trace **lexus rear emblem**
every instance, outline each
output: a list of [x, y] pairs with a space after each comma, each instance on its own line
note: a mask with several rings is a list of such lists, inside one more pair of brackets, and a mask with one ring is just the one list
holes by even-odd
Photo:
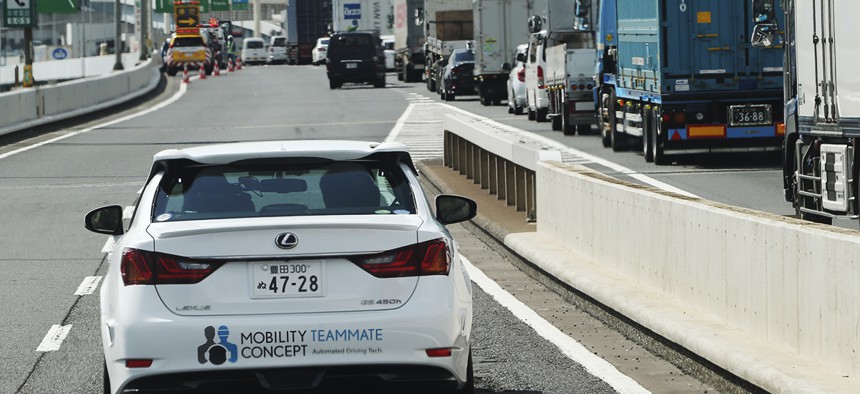
[[275, 242], [278, 247], [284, 249], [291, 249], [298, 245], [298, 239], [296, 235], [292, 233], [287, 232], [276, 235]]

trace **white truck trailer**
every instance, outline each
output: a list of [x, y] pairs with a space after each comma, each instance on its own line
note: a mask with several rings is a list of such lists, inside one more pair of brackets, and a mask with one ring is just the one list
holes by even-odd
[[595, 19], [597, 7], [592, 7], [591, 0], [577, 0], [552, 2], [548, 9], [548, 17], [553, 26], [547, 34], [546, 43], [553, 46], [546, 49], [546, 64], [544, 78], [549, 106], [547, 112], [547, 117], [551, 119], [552, 130], [563, 131], [565, 135], [571, 135], [575, 133], [588, 134], [596, 120], [593, 94], [594, 82], [594, 68], [597, 61], [595, 33], [591, 21]]
[[529, 39], [528, 18], [534, 14], [535, 0], [473, 0], [475, 64], [475, 70], [480, 98], [480, 102], [484, 105], [500, 105], [502, 100], [507, 99], [507, 83], [510, 65], [514, 63], [516, 50], [518, 45], [527, 43]]
[[856, 220], [860, 217], [860, 154], [857, 149], [860, 139], [860, 81], [854, 73], [860, 61], [860, 54], [854, 41], [857, 31], [856, 22], [847, 15], [860, 15], [860, 2], [853, 0], [830, 0], [826, 2], [789, 0], [783, 2], [786, 26], [777, 26], [774, 0], [753, 0], [753, 15], [755, 26], [752, 37], [752, 45], [758, 47], [771, 47], [780, 46], [785, 49], [784, 66], [784, 116], [783, 175], [785, 199], [793, 204], [799, 217], [815, 222], [832, 223], [833, 219]]
[[552, 130], [563, 131], [565, 135], [571, 135], [577, 132], [582, 135], [589, 133], [596, 119], [593, 95], [594, 80], [593, 75], [597, 55], [594, 46], [593, 40], [590, 36], [583, 41], [565, 43], [548, 48], [546, 52], [546, 70], [544, 75], [549, 101], [548, 117], [552, 123]]
[[333, 22], [333, 31], [340, 31], [374, 30], [379, 32], [380, 35], [389, 35], [393, 34], [393, 25], [392, 0], [333, 0], [332, 4]]
[[445, 63], [453, 50], [459, 48], [465, 48], [468, 42], [472, 40], [474, 31], [473, 22], [472, 0], [424, 0], [423, 16], [425, 39], [425, 79], [428, 90], [435, 91], [438, 80]]
[[393, 0], [394, 17], [395, 55], [395, 67], [398, 75], [398, 79], [407, 82], [420, 82], [424, 73], [425, 61], [424, 50], [425, 40], [422, 21], [424, 0]]

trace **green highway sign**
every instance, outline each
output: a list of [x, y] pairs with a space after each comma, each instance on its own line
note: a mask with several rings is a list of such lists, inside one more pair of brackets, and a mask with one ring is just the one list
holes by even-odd
[[17, 28], [35, 27], [36, 23], [35, 0], [5, 0], [3, 9], [4, 23], [4, 27]]

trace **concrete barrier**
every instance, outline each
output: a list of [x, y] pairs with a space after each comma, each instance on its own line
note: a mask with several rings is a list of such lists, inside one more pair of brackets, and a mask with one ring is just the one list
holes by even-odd
[[[540, 213], [536, 232], [511, 234], [504, 239], [507, 246], [551, 275], [646, 328], [751, 383], [770, 392], [827, 392], [856, 393], [860, 391], [860, 232], [735, 207], [621, 181], [586, 168], [530, 156], [507, 156], [512, 166], [535, 169], [536, 208]], [[446, 134], [454, 134], [463, 141], [445, 146], [446, 161], [464, 146], [475, 145], [465, 151], [472, 157], [482, 158], [481, 151], [492, 151], [503, 156], [523, 140], [499, 138], [496, 123], [454, 118], [446, 124]], [[469, 165], [475, 173], [481, 165]]]
[[445, 121], [443, 164], [459, 172], [501, 200], [505, 200], [507, 205], [515, 207], [517, 211], [525, 213], [528, 220], [533, 221], [537, 218], [535, 191], [535, 172], [538, 162], [544, 160], [554, 160], [561, 161], [561, 152], [544, 149], [539, 145], [524, 141], [504, 131], [507, 126], [459, 114], [451, 114]]
[[560, 279], [646, 327], [748, 381], [771, 392], [860, 392], [860, 356], [855, 351], [860, 345], [860, 233], [677, 195], [623, 182], [584, 168], [555, 162], [543, 162], [537, 172], [537, 205], [541, 211], [554, 213], [540, 217], [535, 234], [514, 234], [505, 241], [511, 247]]
[[6, 134], [28, 128], [98, 111], [144, 95], [156, 87], [161, 77], [158, 68], [160, 64], [158, 59], [155, 58], [125, 70], [95, 77], [70, 81], [52, 85], [37, 86], [30, 89], [21, 89], [0, 94], [0, 135]]

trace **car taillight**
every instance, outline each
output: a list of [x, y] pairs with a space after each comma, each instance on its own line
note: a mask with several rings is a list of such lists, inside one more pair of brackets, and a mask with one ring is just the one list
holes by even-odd
[[326, 48], [319, 48], [318, 52], [326, 52]]
[[192, 284], [200, 282], [221, 266], [224, 262], [197, 260], [179, 256], [127, 248], [123, 252], [120, 266], [122, 279], [125, 285], [186, 284]]
[[442, 238], [373, 255], [355, 257], [350, 260], [375, 277], [382, 278], [439, 275], [448, 275], [450, 266], [450, 251], [447, 243]]
[[542, 89], [545, 88], [544, 80], [544, 76], [542, 67], [538, 65], [537, 70], [538, 88]]
[[521, 82], [525, 82], [525, 68], [523, 67], [519, 69], [519, 70], [517, 73], [517, 79]]

